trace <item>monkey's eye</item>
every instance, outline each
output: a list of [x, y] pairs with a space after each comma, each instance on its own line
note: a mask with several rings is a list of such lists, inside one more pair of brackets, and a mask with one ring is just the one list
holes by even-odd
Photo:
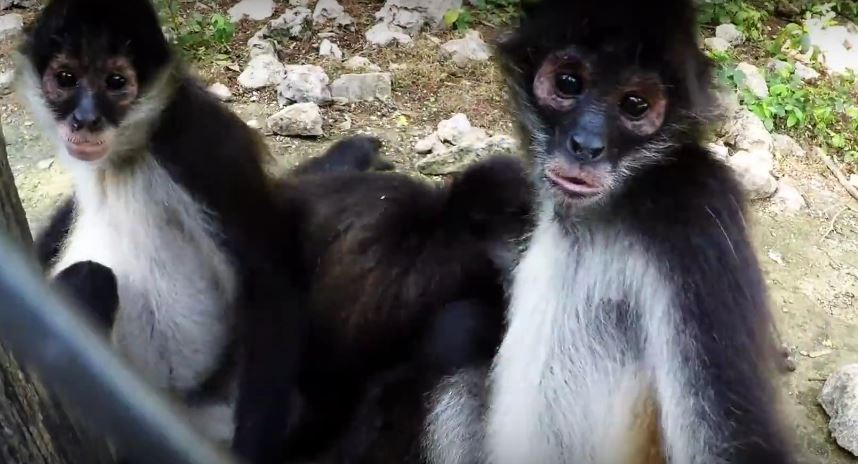
[[583, 80], [578, 76], [569, 72], [559, 72], [555, 78], [555, 84], [556, 90], [559, 96], [565, 98], [572, 98], [581, 94], [583, 89]]
[[78, 81], [75, 75], [68, 71], [63, 70], [56, 73], [55, 77], [58, 85], [62, 88], [68, 89], [76, 86]]
[[649, 110], [649, 103], [642, 97], [632, 94], [627, 94], [620, 103], [621, 110], [633, 119], [638, 119], [643, 117]]
[[126, 86], [127, 82], [126, 78], [118, 74], [110, 74], [106, 79], [106, 85], [109, 90], [117, 91], [122, 89]]

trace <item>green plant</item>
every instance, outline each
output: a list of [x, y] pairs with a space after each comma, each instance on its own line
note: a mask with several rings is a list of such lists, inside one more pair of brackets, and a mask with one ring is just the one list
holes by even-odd
[[157, 0], [157, 5], [160, 10], [165, 25], [175, 44], [185, 53], [197, 61], [221, 61], [227, 59], [228, 46], [234, 37], [235, 31], [234, 26], [224, 14], [216, 13], [206, 16], [195, 11], [183, 16], [180, 12], [177, 0]]
[[457, 30], [462, 30], [469, 29], [473, 20], [471, 13], [466, 8], [455, 8], [457, 9], [452, 9], [446, 12], [443, 18], [445, 25], [450, 28]]
[[725, 0], [721, 1], [704, 2], [699, 9], [698, 23], [706, 25], [715, 26], [725, 23], [732, 23], [748, 38], [754, 41], [759, 41], [763, 39], [764, 26], [769, 17], [768, 11], [757, 8], [743, 0]]

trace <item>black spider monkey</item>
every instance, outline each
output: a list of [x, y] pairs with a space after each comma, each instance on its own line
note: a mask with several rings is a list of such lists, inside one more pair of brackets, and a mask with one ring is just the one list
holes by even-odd
[[[490, 359], [501, 338], [505, 303], [504, 275], [515, 252], [515, 241], [525, 235], [529, 226], [531, 189], [522, 162], [512, 157], [494, 157], [476, 164], [444, 186], [431, 185], [401, 174], [366, 172], [373, 166], [387, 167], [378, 156], [378, 141], [368, 137], [352, 137], [335, 145], [324, 155], [306, 162], [281, 181], [281, 199], [289, 211], [302, 210], [297, 235], [304, 249], [304, 267], [310, 278], [302, 369], [297, 381], [297, 395], [288, 395], [281, 381], [264, 377], [276, 374], [276, 368], [247, 370], [247, 376], [262, 376], [249, 383], [262, 389], [242, 397], [252, 401], [238, 404], [238, 427], [234, 449], [252, 463], [270, 463], [317, 458], [332, 462], [358, 462], [374, 451], [367, 448], [392, 416], [406, 411], [398, 397], [416, 411], [425, 406], [420, 397], [445, 374]], [[244, 353], [260, 365], [276, 366], [281, 354], [268, 343], [260, 343], [257, 350]], [[272, 414], [286, 398], [300, 401], [298, 419]], [[420, 430], [408, 422], [409, 432], [416, 437]], [[281, 339], [274, 328], [270, 333], [273, 340]]]
[[465, 371], [438, 387], [424, 438], [426, 460], [436, 463], [476, 463], [571, 462], [585, 464], [643, 463], [724, 464], [791, 463], [796, 460], [778, 413], [777, 395], [770, 378], [775, 361], [765, 282], [746, 231], [744, 195], [730, 171], [702, 146], [702, 135], [710, 109], [710, 63], [698, 48], [695, 11], [691, 0], [644, 2], [637, 0], [543, 0], [527, 7], [519, 28], [499, 45], [499, 54], [538, 191], [538, 223], [513, 278], [507, 331], [487, 377], [484, 371]]
[[[288, 337], [301, 328], [302, 276], [292, 269], [300, 253], [288, 223], [281, 223], [273, 183], [261, 167], [265, 148], [259, 136], [190, 77], [165, 41], [156, 12], [149, 0], [53, 0], [46, 5], [22, 44], [17, 69], [17, 89], [58, 151], [58, 158], [74, 177], [74, 196], [61, 206], [37, 242], [38, 257], [50, 275], [109, 329], [115, 347], [150, 383], [187, 401], [191, 421], [210, 438], [230, 443], [233, 433], [233, 405], [236, 400], [236, 354], [257, 339], [245, 329], [260, 319], [281, 322], [280, 333]], [[284, 349], [277, 374], [289, 378], [297, 369], [297, 358]]]

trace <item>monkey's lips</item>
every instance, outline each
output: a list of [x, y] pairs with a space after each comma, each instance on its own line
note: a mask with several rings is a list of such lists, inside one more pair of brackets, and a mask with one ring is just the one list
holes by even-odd
[[553, 163], [546, 167], [545, 172], [548, 180], [569, 196], [582, 197], [589, 197], [599, 194], [605, 188], [605, 183], [604, 179], [605, 175], [599, 167], [579, 164], [562, 160]]
[[101, 134], [94, 134], [90, 132], [72, 132], [66, 128], [62, 128], [61, 132], [63, 136], [67, 150], [71, 156], [82, 161], [96, 161], [106, 156], [109, 148], [108, 138]]

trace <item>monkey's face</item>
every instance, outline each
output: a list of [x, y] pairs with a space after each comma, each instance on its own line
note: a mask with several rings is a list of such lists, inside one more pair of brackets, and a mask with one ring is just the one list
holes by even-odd
[[58, 139], [72, 157], [85, 162], [94, 162], [104, 159], [112, 150], [116, 130], [138, 96], [138, 85], [137, 76], [129, 59], [121, 56], [95, 57], [80, 58], [62, 52], [51, 59], [41, 77], [42, 93], [55, 119]]

